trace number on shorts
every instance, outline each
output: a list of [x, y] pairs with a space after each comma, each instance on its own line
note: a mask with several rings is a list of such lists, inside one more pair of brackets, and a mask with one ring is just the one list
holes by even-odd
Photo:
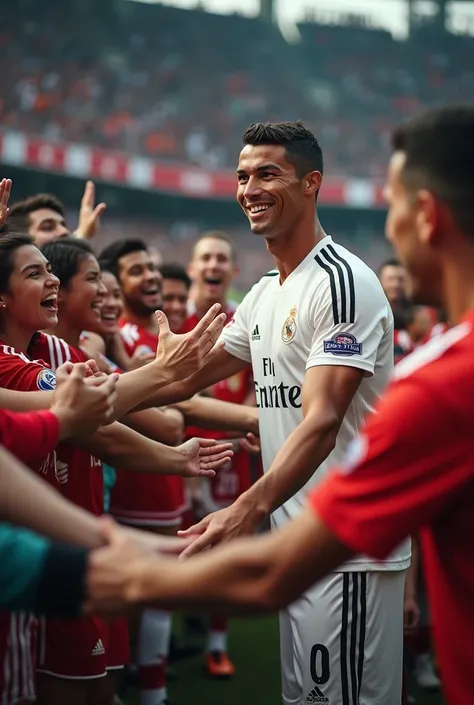
[[[329, 651], [323, 644], [316, 644], [311, 648], [310, 661], [310, 670], [312, 681], [318, 685], [323, 685], [327, 683], [330, 677], [329, 656]], [[318, 654], [320, 654], [320, 660], [318, 664]]]

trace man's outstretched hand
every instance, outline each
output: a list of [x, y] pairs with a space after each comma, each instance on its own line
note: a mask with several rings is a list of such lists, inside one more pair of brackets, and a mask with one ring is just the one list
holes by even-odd
[[185, 334], [176, 334], [171, 332], [166, 315], [161, 311], [155, 312], [159, 328], [159, 342], [155, 361], [168, 371], [174, 380], [181, 380], [190, 376], [213, 359], [225, 344], [217, 342], [226, 320], [225, 314], [219, 312], [221, 308], [220, 304], [214, 304], [198, 323], [193, 330]]
[[181, 553], [181, 558], [187, 558], [209, 548], [213, 547], [222, 542], [231, 540], [239, 537], [253, 534], [258, 527], [259, 522], [254, 519], [252, 513], [248, 511], [244, 504], [236, 502], [233, 505], [212, 513], [196, 524], [185, 530], [177, 532], [180, 538], [194, 538], [193, 542]]
[[218, 442], [212, 439], [192, 438], [176, 448], [179, 452], [185, 456], [185, 463], [184, 470], [182, 474], [183, 477], [207, 477], [211, 478], [215, 476], [217, 471], [225, 466], [233, 456], [232, 443], [228, 442]]

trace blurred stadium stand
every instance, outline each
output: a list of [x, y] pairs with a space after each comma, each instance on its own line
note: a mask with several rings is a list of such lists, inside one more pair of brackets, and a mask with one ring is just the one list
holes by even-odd
[[[243, 247], [254, 247], [236, 206], [230, 204], [236, 187], [233, 174], [242, 131], [252, 121], [302, 118], [319, 137], [324, 151], [326, 176], [320, 202], [326, 207], [325, 225], [367, 255], [372, 264], [384, 254], [380, 215], [366, 213], [383, 206], [381, 185], [389, 149], [389, 136], [393, 125], [429, 104], [462, 100], [474, 94], [474, 38], [450, 35], [436, 24], [415, 26], [410, 39], [403, 42], [357, 18], [347, 18], [345, 25], [308, 22], [299, 25], [301, 43], [287, 44], [276, 25], [264, 20], [214, 14], [120, 0], [43, 0], [19, 0], [0, 5], [0, 51], [3, 59], [0, 75], [0, 159], [4, 176], [14, 167], [79, 178], [92, 178], [109, 186], [109, 201], [127, 194], [128, 210], [110, 208], [103, 237], [127, 228], [126, 216], [146, 215], [162, 222], [163, 237], [178, 249], [195, 232], [208, 225], [239, 229]], [[138, 195], [131, 196], [129, 189], [155, 195], [154, 207], [145, 199], [137, 212]], [[25, 174], [19, 177], [21, 191], [31, 191]], [[118, 197], [111, 185], [129, 187]], [[253, 272], [241, 280], [244, 286], [252, 280]], [[55, 191], [64, 192], [64, 178]], [[114, 213], [121, 218], [119, 224], [112, 223]]]

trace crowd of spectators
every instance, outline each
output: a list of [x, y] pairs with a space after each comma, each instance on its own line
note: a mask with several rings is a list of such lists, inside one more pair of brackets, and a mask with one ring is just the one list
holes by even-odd
[[0, 50], [3, 56], [0, 77], [0, 117], [2, 127], [40, 135], [47, 139], [81, 142], [167, 160], [197, 164], [207, 169], [233, 168], [243, 129], [253, 121], [303, 118], [320, 137], [325, 149], [327, 172], [334, 176], [381, 177], [388, 152], [388, 136], [393, 124], [427, 104], [464, 98], [474, 92], [473, 39], [421, 32], [409, 42], [396, 41], [388, 32], [361, 27], [309, 23], [299, 26], [302, 41], [294, 46], [285, 42], [278, 28], [260, 19], [226, 16], [120, 0], [69, 2], [20, 0], [0, 7]]

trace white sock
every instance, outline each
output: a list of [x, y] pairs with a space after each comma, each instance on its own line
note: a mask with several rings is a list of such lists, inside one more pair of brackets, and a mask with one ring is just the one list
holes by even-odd
[[140, 705], [164, 705], [167, 698], [167, 687], [159, 688], [150, 691], [140, 691]]
[[169, 649], [172, 618], [169, 612], [148, 609], [143, 612], [141, 620], [137, 653], [138, 676], [140, 691], [140, 705], [162, 705], [167, 698], [166, 677], [166, 666]]
[[227, 632], [218, 631], [211, 631], [208, 636], [207, 651], [208, 653], [217, 652], [227, 652]]

